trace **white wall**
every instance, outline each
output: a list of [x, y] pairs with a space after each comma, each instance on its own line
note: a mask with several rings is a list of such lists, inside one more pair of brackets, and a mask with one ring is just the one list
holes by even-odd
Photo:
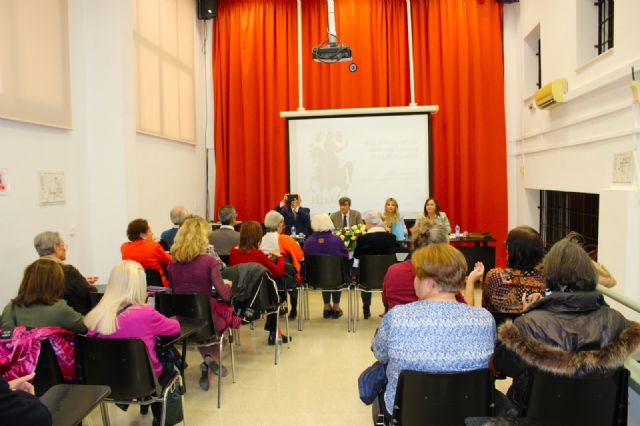
[[[640, 201], [637, 172], [632, 184], [616, 184], [612, 182], [614, 152], [637, 151], [640, 138], [640, 106], [633, 105], [629, 85], [632, 65], [640, 70], [640, 52], [637, 46], [640, 39], [640, 28], [635, 21], [640, 14], [640, 1], [620, 1], [615, 3], [614, 49], [584, 64], [579, 62], [577, 51], [578, 37], [577, 4], [588, 0], [557, 1], [551, 0], [521, 0], [520, 4], [505, 6], [505, 66], [509, 187], [509, 225], [527, 224], [538, 227], [539, 189], [594, 193], [600, 195], [598, 260], [605, 264], [619, 281], [616, 290], [640, 301]], [[542, 84], [558, 78], [567, 78], [569, 82], [568, 102], [549, 111], [531, 108], [531, 94], [523, 90], [523, 56], [524, 38], [538, 23], [540, 27], [542, 58]], [[637, 394], [630, 396], [630, 424], [640, 424]]]
[[[2, 147], [0, 168], [7, 168], [11, 186], [10, 195], [0, 197], [0, 232], [4, 243], [0, 245], [0, 307], [15, 295], [25, 266], [37, 256], [32, 244], [33, 236], [44, 230], [59, 230], [69, 246], [68, 261], [78, 267], [85, 275], [100, 275], [100, 282], [106, 282], [110, 268], [120, 259], [119, 246], [126, 238], [125, 232], [128, 221], [136, 217], [147, 217], [158, 237], [161, 231], [171, 226], [168, 213], [175, 204], [182, 204], [197, 214], [205, 215], [206, 187], [205, 118], [214, 116], [211, 98], [207, 93], [212, 87], [210, 71], [205, 73], [205, 67], [210, 67], [211, 49], [207, 49], [206, 58], [200, 51], [203, 34], [202, 21], [197, 21], [194, 30], [195, 46], [197, 121], [197, 142], [194, 146], [135, 133], [133, 61], [133, 42], [131, 26], [131, 6], [129, 1], [108, 2], [69, 0], [71, 93], [73, 117], [73, 129], [69, 131], [9, 121], [0, 119], [0, 140]], [[67, 202], [59, 205], [39, 206], [36, 177], [40, 169], [64, 170], [66, 179]], [[212, 119], [208, 118], [207, 133], [211, 138]]]

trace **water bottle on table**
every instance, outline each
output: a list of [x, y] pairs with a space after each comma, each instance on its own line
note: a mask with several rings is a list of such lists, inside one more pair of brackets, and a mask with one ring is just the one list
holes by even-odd
[[458, 224], [456, 224], [455, 227], [455, 238], [458, 239], [461, 237], [460, 229], [460, 225]]
[[291, 233], [290, 231], [291, 236], [295, 238], [297, 234], [296, 235], [296, 230], [295, 226], [292, 226], [291, 229]]

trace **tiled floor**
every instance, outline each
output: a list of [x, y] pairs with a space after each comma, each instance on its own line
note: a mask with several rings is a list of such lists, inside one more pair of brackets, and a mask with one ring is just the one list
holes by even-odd
[[[346, 304], [346, 292], [342, 305], [345, 315], [338, 320], [322, 318], [322, 304], [320, 294], [313, 292], [310, 298], [310, 320], [305, 322], [304, 331], [298, 333], [295, 321], [290, 324], [290, 334], [294, 337], [289, 349], [284, 346], [279, 365], [274, 366], [274, 349], [266, 344], [267, 334], [259, 322], [253, 331], [246, 325], [241, 328], [241, 346], [235, 346], [236, 362], [236, 383], [232, 384], [231, 375], [223, 379], [222, 390], [222, 408], [217, 408], [217, 390], [215, 378], [211, 381], [211, 389], [206, 392], [198, 387], [200, 355], [193, 349], [189, 349], [187, 360], [190, 366], [186, 371], [188, 391], [185, 396], [186, 412], [186, 424], [191, 425], [258, 426], [277, 425], [332, 425], [371, 426], [371, 410], [358, 399], [357, 379], [361, 371], [375, 361], [370, 349], [371, 339], [380, 321], [379, 315], [383, 310], [379, 295], [374, 295], [371, 319], [364, 321], [361, 314], [356, 333], [347, 333]], [[109, 404], [110, 421], [114, 425], [151, 425], [151, 415], [141, 416], [137, 407], [131, 407], [127, 413]], [[102, 424], [98, 409], [84, 423], [90, 426]], [[223, 364], [230, 367], [228, 359], [224, 359]]]

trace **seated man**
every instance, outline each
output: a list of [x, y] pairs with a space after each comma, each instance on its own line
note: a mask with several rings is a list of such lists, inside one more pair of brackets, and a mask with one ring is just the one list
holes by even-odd
[[69, 306], [80, 314], [84, 315], [90, 311], [92, 307], [89, 293], [98, 291], [93, 285], [98, 280], [98, 276], [89, 276], [85, 278], [74, 266], [65, 263], [67, 246], [62, 239], [58, 232], [45, 231], [37, 235], [34, 239], [34, 245], [36, 250], [41, 258], [52, 260], [61, 264], [64, 273], [65, 285], [65, 289], [63, 297]]
[[240, 234], [235, 230], [233, 226], [236, 222], [237, 213], [233, 205], [223, 205], [218, 210], [218, 219], [221, 223], [221, 227], [210, 234], [209, 239], [209, 243], [214, 247], [216, 254], [223, 256], [229, 256], [231, 248], [239, 244]]
[[340, 210], [331, 214], [330, 217], [336, 229], [340, 229], [352, 226], [352, 225], [364, 223], [360, 212], [356, 210], [351, 210], [351, 199], [348, 197], [341, 197], [338, 201]]
[[162, 246], [169, 252], [172, 246], [179, 227], [181, 226], [185, 219], [189, 214], [186, 208], [182, 206], [175, 206], [170, 212], [170, 216], [171, 222], [175, 225], [169, 229], [162, 232], [160, 237], [162, 241], [166, 242], [166, 247]]
[[285, 229], [284, 233], [288, 235], [292, 235], [292, 227], [295, 227], [295, 233], [297, 234], [301, 233], [308, 236], [311, 232], [310, 219], [310, 209], [301, 206], [301, 197], [297, 194], [285, 194], [283, 199], [278, 206], [273, 209], [281, 214], [285, 220]]
[[34, 387], [28, 382], [34, 377], [33, 373], [8, 382], [0, 376], [0, 424], [7, 426], [31, 424], [33, 426], [43, 426], [52, 424], [51, 414], [47, 408], [34, 395]]

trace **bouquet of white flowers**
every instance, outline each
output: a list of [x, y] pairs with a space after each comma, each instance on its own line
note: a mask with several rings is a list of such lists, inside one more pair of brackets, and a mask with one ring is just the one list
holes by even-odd
[[334, 231], [334, 234], [340, 237], [349, 251], [354, 251], [357, 243], [358, 238], [367, 233], [365, 224], [359, 224], [344, 228]]

